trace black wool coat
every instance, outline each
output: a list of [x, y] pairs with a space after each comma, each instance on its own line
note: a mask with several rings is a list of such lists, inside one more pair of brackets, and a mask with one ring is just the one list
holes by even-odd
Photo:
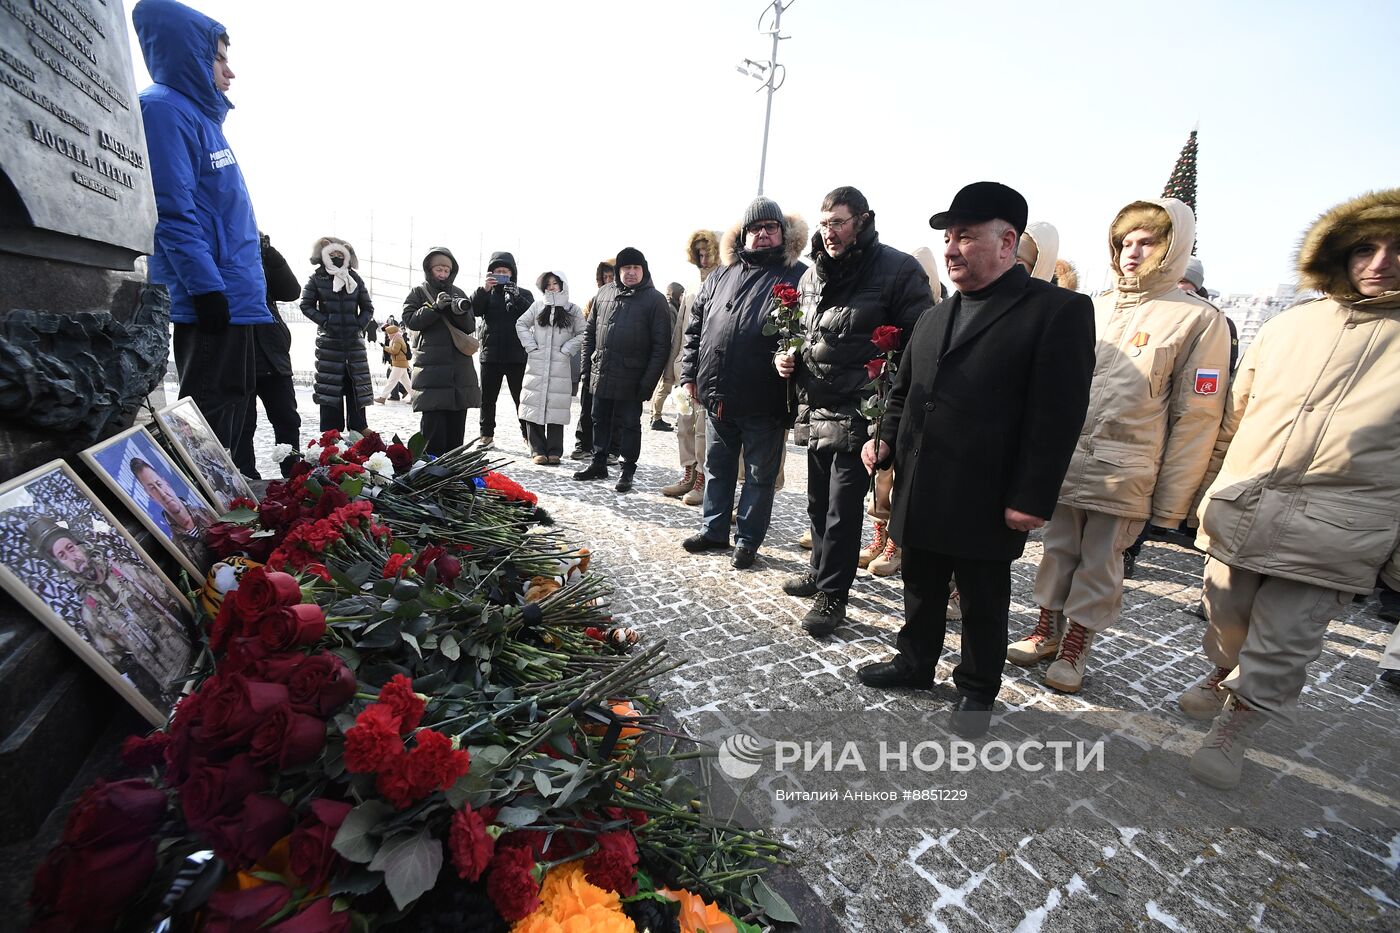
[[953, 345], [949, 346], [950, 325], [961, 298], [955, 294], [921, 317], [906, 345], [881, 430], [883, 440], [894, 438], [894, 483], [890, 531], [898, 545], [973, 559], [1011, 561], [1022, 555], [1027, 535], [1005, 525], [1006, 508], [1050, 519], [1087, 410], [1095, 347], [1094, 307], [1088, 297], [1033, 278], [1017, 265], [994, 284], [988, 301]]
[[290, 377], [293, 373], [290, 359], [291, 333], [280, 313], [277, 302], [297, 300], [301, 292], [301, 287], [285, 258], [269, 244], [261, 248], [263, 266], [267, 285], [266, 299], [267, 307], [275, 319], [274, 323], [254, 325], [254, 336], [257, 353], [256, 371], [259, 376], [272, 374]]
[[[458, 262], [446, 248], [435, 247], [423, 258], [425, 281], [414, 288], [404, 300], [401, 322], [414, 334], [412, 342], [415, 353], [412, 371], [412, 405], [415, 412], [440, 411], [458, 412], [481, 405], [481, 391], [474, 360], [457, 350], [453, 337], [452, 330], [471, 336], [476, 328], [476, 321], [465, 292], [453, 284], [459, 270]], [[448, 256], [453, 269], [446, 283], [437, 283], [431, 276], [428, 261], [436, 252]], [[444, 290], [453, 296], [450, 306], [442, 310], [435, 308], [435, 300]]]
[[366, 285], [354, 269], [349, 273], [357, 286], [353, 293], [333, 290], [333, 278], [319, 265], [303, 288], [300, 310], [318, 326], [316, 345], [316, 375], [312, 400], [319, 405], [338, 405], [347, 394], [347, 374], [354, 402], [363, 408], [373, 403], [373, 385], [363, 338], [373, 319], [373, 305]]
[[672, 339], [672, 314], [667, 299], [653, 286], [649, 271], [635, 288], [626, 288], [617, 283], [606, 285], [595, 296], [585, 335], [584, 358], [591, 360], [590, 390], [595, 397], [619, 400], [643, 400], [651, 397], [670, 355]]

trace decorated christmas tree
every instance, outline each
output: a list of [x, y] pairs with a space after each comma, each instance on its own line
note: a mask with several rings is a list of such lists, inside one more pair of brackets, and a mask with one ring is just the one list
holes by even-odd
[[[1177, 159], [1172, 173], [1162, 193], [1162, 198], [1176, 198], [1186, 203], [1196, 213], [1197, 180], [1198, 130], [1193, 128]], [[1193, 255], [1196, 248], [1193, 243]]]

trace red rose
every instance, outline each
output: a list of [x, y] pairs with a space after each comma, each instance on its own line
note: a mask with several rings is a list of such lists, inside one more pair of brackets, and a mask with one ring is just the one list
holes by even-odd
[[352, 928], [352, 914], [348, 911], [334, 912], [332, 898], [321, 898], [296, 914], [270, 928], [266, 933], [348, 933]]
[[279, 770], [294, 768], [312, 761], [320, 755], [326, 740], [326, 724], [322, 719], [294, 711], [289, 704], [275, 708], [267, 713], [251, 737], [249, 754], [255, 764]]
[[220, 605], [219, 609], [210, 627], [210, 648], [216, 652], [223, 652], [231, 638], [243, 634], [243, 623], [236, 609], [236, 601], [232, 598], [225, 598]]
[[772, 289], [772, 295], [780, 304], [786, 308], [790, 308], [798, 304], [800, 300], [800, 293], [795, 287], [787, 283], [780, 283], [774, 285]]
[[486, 823], [481, 814], [475, 811], [467, 804], [452, 817], [448, 840], [452, 861], [460, 877], [470, 882], [476, 882], [485, 871], [492, 858], [495, 848], [495, 840], [487, 830]]
[[534, 857], [528, 847], [498, 847], [487, 873], [487, 892], [493, 904], [504, 919], [513, 923], [522, 919], [540, 907], [542, 903], [539, 897], [539, 884], [533, 873], [535, 865]]
[[878, 379], [881, 375], [884, 369], [886, 361], [884, 357], [874, 357], [865, 364], [868, 378], [872, 380]]
[[217, 891], [209, 897], [204, 909], [203, 933], [243, 933], [260, 929], [263, 923], [279, 912], [290, 901], [292, 892], [285, 886], [273, 883], [265, 883], [255, 887], [229, 891]]
[[244, 635], [229, 640], [224, 657], [218, 665], [221, 678], [228, 675], [238, 674], [255, 681], [281, 682], [273, 678], [263, 678], [257, 673], [272, 654], [256, 635]]
[[264, 528], [280, 532], [285, 532], [295, 520], [301, 517], [301, 509], [299, 504], [291, 498], [265, 498], [260, 507], [260, 522]]
[[881, 353], [887, 353], [898, 349], [900, 344], [901, 329], [892, 325], [882, 325], [875, 328], [872, 334], [871, 341]]
[[294, 818], [293, 810], [277, 798], [263, 794], [250, 794], [243, 800], [240, 808], [232, 815], [218, 818], [201, 829], [218, 857], [235, 870], [241, 870], [256, 863], [264, 857], [275, 843], [290, 832]]
[[316, 501], [312, 516], [318, 519], [326, 518], [337, 509], [349, 503], [349, 499], [343, 491], [336, 485], [324, 485], [320, 496]]
[[411, 453], [406, 446], [400, 443], [393, 443], [388, 446], [386, 452], [392, 464], [396, 474], [406, 473], [412, 466], [413, 458]]
[[446, 549], [443, 545], [434, 544], [424, 547], [415, 560], [413, 566], [414, 570], [421, 575], [425, 574], [428, 567], [436, 561], [442, 554], [446, 553]]
[[399, 720], [401, 734], [406, 735], [419, 726], [426, 707], [426, 701], [413, 691], [411, 679], [402, 674], [396, 674], [380, 690], [378, 702], [388, 706]]
[[345, 731], [345, 745], [344, 760], [347, 770], [352, 773], [371, 773], [383, 770], [392, 762], [405, 754], [399, 727], [399, 720], [390, 707], [382, 703], [376, 703], [369, 706], [356, 717], [356, 725]]
[[586, 636], [597, 640], [607, 642], [607, 636], [605, 632], [597, 627], [591, 626], [584, 629], [584, 631]]
[[166, 784], [173, 786], [182, 783], [187, 779], [189, 766], [195, 747], [194, 735], [201, 723], [203, 698], [202, 692], [195, 692], [180, 699], [172, 712], [172, 718], [168, 730], [170, 742], [165, 751], [166, 771]]
[[258, 507], [257, 503], [254, 499], [247, 497], [235, 497], [230, 504], [230, 510], [245, 509], [256, 511]]
[[110, 783], [99, 779], [86, 790], [70, 810], [61, 843], [77, 847], [99, 847], [149, 838], [164, 820], [168, 801], [165, 794], [143, 779], [133, 779]]
[[599, 848], [584, 860], [585, 874], [588, 880], [599, 887], [614, 891], [625, 897], [635, 896], [637, 889], [636, 874], [638, 858], [638, 851], [635, 838], [629, 830], [622, 830], [599, 833], [595, 840]]
[[414, 796], [418, 798], [424, 797], [436, 790], [447, 790], [469, 771], [470, 755], [466, 751], [454, 749], [452, 739], [442, 733], [431, 730], [422, 730], [417, 735], [417, 743], [407, 757], [406, 765]]
[[197, 762], [191, 767], [189, 777], [178, 789], [181, 806], [187, 822], [192, 828], [201, 829], [215, 819], [235, 812], [245, 798], [266, 786], [267, 776], [254, 765], [248, 755], [242, 754], [222, 763]]
[[210, 526], [205, 533], [205, 542], [215, 559], [223, 559], [243, 552], [252, 543], [254, 530], [246, 525], [229, 522], [219, 522]]
[[289, 860], [291, 869], [309, 890], [316, 891], [328, 881], [341, 862], [332, 845], [339, 828], [352, 808], [351, 804], [325, 799], [316, 799], [309, 805], [312, 812], [293, 832], [290, 839]]
[[285, 573], [267, 570], [260, 567], [248, 571], [240, 578], [238, 587], [234, 592], [234, 598], [239, 614], [243, 619], [253, 621], [270, 609], [279, 606], [292, 606], [301, 602], [302, 594], [295, 577]]
[[358, 462], [362, 462], [374, 453], [386, 451], [386, 446], [380, 435], [373, 431], [366, 431], [359, 440], [351, 447], [349, 452], [361, 458]]
[[245, 745], [266, 712], [290, 702], [285, 685], [250, 680], [239, 674], [229, 674], [211, 678], [213, 685], [210, 689], [207, 680], [202, 707], [202, 737], [204, 741], [220, 747]]
[[315, 644], [326, 632], [325, 612], [316, 604], [298, 604], [300, 605], [275, 607], [263, 613], [257, 624], [260, 639], [264, 647], [271, 652], [285, 651], [295, 647]]
[[161, 766], [165, 759], [165, 753], [172, 739], [167, 732], [155, 732], [146, 737], [128, 736], [121, 745], [121, 755], [123, 762], [129, 769], [138, 770]]
[[324, 651], [306, 658], [300, 663], [287, 681], [291, 703], [296, 711], [327, 718], [352, 698], [358, 685], [355, 677], [340, 657]]
[[140, 894], [154, 872], [156, 865], [157, 841], [148, 838], [110, 846], [80, 849], [62, 845], [54, 849], [36, 871], [30, 902], [37, 913], [30, 930], [90, 930], [110, 928], [118, 913]]
[[386, 579], [391, 579], [398, 577], [412, 558], [412, 554], [393, 554], [387, 560], [383, 569], [382, 577]]

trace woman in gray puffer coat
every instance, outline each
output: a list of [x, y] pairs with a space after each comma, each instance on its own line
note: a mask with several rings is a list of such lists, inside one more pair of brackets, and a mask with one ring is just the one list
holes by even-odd
[[368, 289], [357, 271], [358, 261], [352, 246], [339, 238], [322, 237], [313, 244], [311, 260], [316, 268], [303, 289], [300, 311], [318, 327], [315, 349], [316, 367], [313, 401], [320, 406], [321, 431], [348, 429], [363, 432], [367, 427], [365, 408], [372, 403], [374, 395], [366, 349], [362, 341], [373, 320], [373, 308]]
[[569, 422], [572, 393], [571, 358], [583, 342], [586, 323], [579, 307], [569, 301], [567, 279], [561, 272], [551, 271], [539, 275], [536, 284], [542, 295], [516, 321], [516, 332], [527, 354], [520, 404], [520, 416], [526, 423], [534, 464], [559, 464], [563, 453], [564, 426]]

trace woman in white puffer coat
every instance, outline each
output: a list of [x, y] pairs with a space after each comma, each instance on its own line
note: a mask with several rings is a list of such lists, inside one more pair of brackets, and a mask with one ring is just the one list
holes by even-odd
[[566, 277], [559, 271], [547, 271], [539, 276], [536, 283], [541, 295], [516, 321], [516, 331], [527, 353], [527, 360], [520, 401], [520, 417], [526, 424], [534, 464], [559, 464], [563, 451], [564, 426], [569, 422], [572, 393], [571, 356], [582, 346], [586, 324], [581, 309], [569, 301]]

